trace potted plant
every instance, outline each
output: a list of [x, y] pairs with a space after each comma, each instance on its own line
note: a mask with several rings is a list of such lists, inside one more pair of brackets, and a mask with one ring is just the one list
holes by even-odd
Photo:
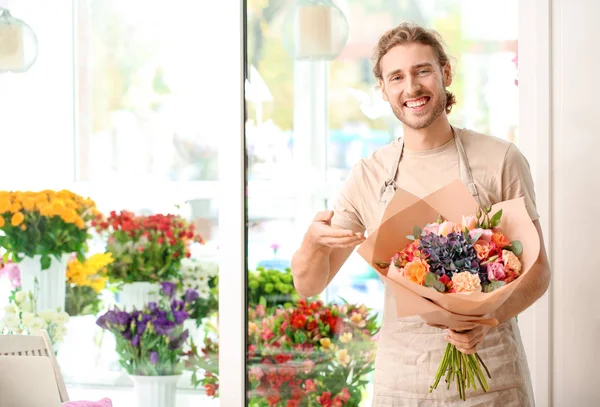
[[194, 226], [181, 217], [172, 214], [137, 215], [128, 211], [116, 212], [112, 211], [107, 219], [103, 219], [95, 223], [98, 232], [105, 236], [107, 240], [106, 250], [112, 254], [114, 262], [107, 266], [107, 274], [111, 283], [119, 284], [120, 293], [118, 303], [124, 308], [140, 308], [149, 302], [157, 300], [161, 281], [171, 281], [177, 277], [182, 259], [190, 256], [189, 243], [193, 241], [204, 243], [203, 238], [194, 231]]
[[190, 288], [186, 294], [188, 302], [177, 299], [175, 283], [162, 282], [160, 301], [147, 303], [141, 310], [123, 311], [117, 308], [110, 310], [98, 318], [97, 323], [101, 328], [113, 333], [116, 339], [116, 348], [121, 365], [133, 380], [138, 406], [153, 407], [174, 406], [176, 385], [181, 376], [185, 362], [184, 346], [190, 333], [184, 327], [184, 322], [189, 316], [189, 305], [199, 294]]
[[88, 232], [92, 225], [93, 220], [100, 216], [93, 201], [66, 190], [59, 191], [45, 190], [40, 192], [0, 191], [0, 232], [0, 245], [11, 259], [20, 264], [22, 286], [25, 291], [32, 291], [37, 279], [39, 292], [38, 300], [40, 309], [65, 309], [65, 277], [66, 265], [71, 254], [83, 259], [87, 248]]

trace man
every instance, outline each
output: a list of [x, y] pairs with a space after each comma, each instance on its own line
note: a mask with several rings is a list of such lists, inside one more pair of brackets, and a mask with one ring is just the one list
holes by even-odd
[[[375, 51], [373, 71], [382, 91], [382, 96], [390, 105], [403, 126], [403, 138], [383, 147], [354, 166], [334, 206], [334, 211], [319, 212], [308, 229], [302, 243], [292, 260], [292, 271], [297, 292], [306, 297], [317, 295], [323, 291], [355, 248], [365, 240], [364, 232], [370, 233], [377, 228], [389, 197], [384, 197], [387, 187], [395, 185], [422, 198], [460, 177], [466, 184], [465, 173], [474, 185], [472, 193], [486, 205], [524, 196], [529, 214], [539, 233], [541, 244], [539, 259], [508, 300], [493, 316], [501, 323], [493, 328], [484, 326], [450, 327], [456, 329], [470, 328], [464, 333], [428, 326], [419, 317], [401, 318], [395, 317], [395, 300], [386, 286], [383, 322], [378, 342], [374, 384], [373, 407], [422, 406], [533, 406], [534, 402], [526, 359], [515, 317], [542, 296], [549, 285], [550, 273], [535, 205], [534, 186], [527, 161], [513, 143], [452, 126], [447, 119], [456, 98], [446, 89], [452, 82], [452, 72], [448, 56], [437, 33], [412, 24], [402, 24], [381, 36]], [[449, 390], [442, 384], [430, 394], [429, 389], [448, 341], [465, 353], [479, 352], [492, 374], [489, 392], [468, 390], [466, 402], [460, 401], [454, 386]]]

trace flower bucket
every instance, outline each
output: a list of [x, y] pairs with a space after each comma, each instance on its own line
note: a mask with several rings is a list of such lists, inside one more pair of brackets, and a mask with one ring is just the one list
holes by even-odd
[[[70, 255], [64, 253], [59, 261], [55, 257], [51, 256], [51, 264], [49, 268], [45, 270], [41, 270], [41, 255], [36, 255], [33, 257], [25, 257], [19, 263], [22, 289], [26, 293], [30, 291], [37, 296], [37, 311], [65, 309], [66, 270]], [[36, 288], [35, 283], [36, 277], [38, 282], [37, 289], [40, 290], [36, 293]]]
[[142, 282], [125, 283], [122, 288], [117, 301], [119, 308], [129, 310], [133, 310], [133, 308], [140, 310], [147, 304], [150, 302], [155, 302], [159, 300], [160, 284], [156, 283]]
[[100, 348], [95, 339], [100, 332], [100, 328], [96, 324], [96, 316], [92, 315], [71, 316], [66, 324], [68, 335], [66, 335], [62, 344], [63, 351], [58, 353], [58, 360], [62, 368], [68, 376], [79, 377], [84, 377], [97, 367], [97, 360], [99, 356]]
[[182, 375], [164, 376], [141, 376], [129, 375], [134, 383], [134, 390], [136, 401], [138, 407], [175, 407], [177, 383]]

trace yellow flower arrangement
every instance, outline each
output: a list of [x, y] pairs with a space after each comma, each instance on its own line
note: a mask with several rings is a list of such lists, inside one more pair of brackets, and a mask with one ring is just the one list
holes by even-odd
[[90, 256], [83, 262], [75, 258], [68, 263], [67, 270], [66, 304], [65, 309], [70, 316], [91, 314], [95, 315], [100, 311], [101, 305], [101, 301], [99, 297], [100, 292], [107, 286], [108, 278], [106, 275], [106, 266], [112, 263], [114, 260], [111, 253], [101, 253]]
[[0, 237], [0, 245], [10, 254], [18, 258], [25, 256], [32, 257], [36, 255], [41, 255], [42, 270], [48, 268], [51, 262], [51, 256], [58, 258], [65, 253], [76, 253], [79, 258], [83, 259], [87, 248], [88, 230], [92, 225], [92, 221], [101, 216], [94, 203], [91, 199], [82, 197], [67, 190], [56, 191], [50, 190], [38, 191], [40, 192], [20, 191], [0, 191], [0, 229], [5, 235]]

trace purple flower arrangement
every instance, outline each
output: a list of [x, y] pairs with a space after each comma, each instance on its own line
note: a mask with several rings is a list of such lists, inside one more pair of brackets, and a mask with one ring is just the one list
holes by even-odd
[[164, 376], [181, 374], [184, 368], [184, 346], [189, 336], [189, 331], [184, 328], [184, 322], [189, 316], [191, 307], [199, 294], [194, 290], [188, 289], [182, 301], [175, 297], [176, 289], [175, 284], [163, 281], [161, 289], [161, 298], [159, 302], [150, 302], [142, 309], [129, 312], [116, 308], [108, 311], [97, 319], [97, 323], [100, 327], [113, 333], [116, 339], [116, 346], [120, 359], [121, 364], [128, 374], [143, 376]]

